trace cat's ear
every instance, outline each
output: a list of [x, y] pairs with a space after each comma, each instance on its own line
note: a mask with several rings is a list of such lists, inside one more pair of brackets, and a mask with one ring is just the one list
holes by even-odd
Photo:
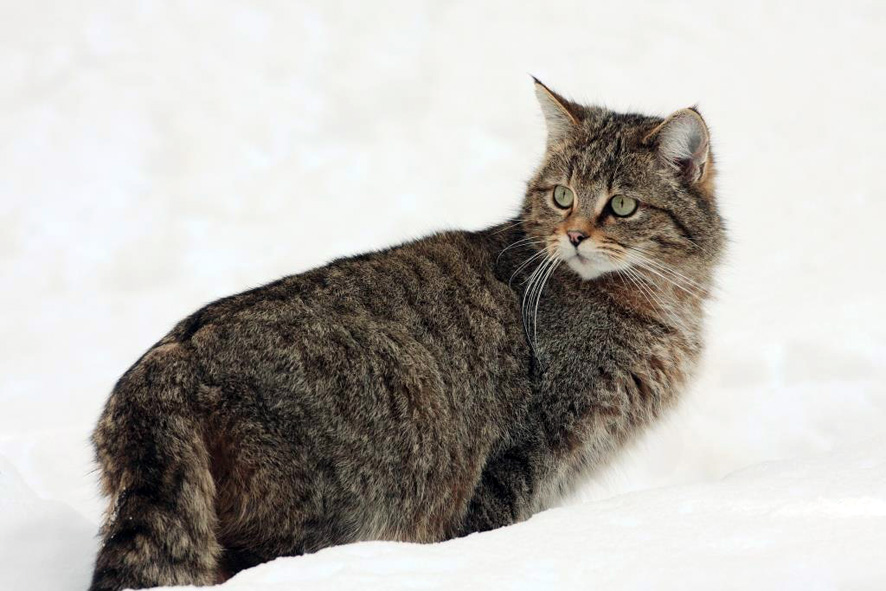
[[710, 169], [710, 141], [708, 128], [699, 112], [694, 108], [686, 108], [672, 114], [654, 130], [646, 136], [645, 141], [655, 143], [660, 157], [664, 163], [674, 169], [680, 177], [690, 184], [695, 184], [706, 180]]
[[550, 89], [533, 76], [536, 95], [544, 115], [548, 134], [548, 146], [552, 145], [558, 142], [568, 135], [580, 121], [580, 107], [562, 97]]

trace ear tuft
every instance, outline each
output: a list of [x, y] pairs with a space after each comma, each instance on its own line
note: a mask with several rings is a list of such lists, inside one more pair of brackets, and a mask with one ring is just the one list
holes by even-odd
[[535, 84], [535, 92], [545, 118], [548, 135], [548, 146], [560, 141], [570, 133], [579, 122], [580, 107], [565, 99], [550, 89], [533, 76]]
[[694, 184], [705, 178], [710, 154], [710, 144], [708, 128], [699, 112], [694, 107], [680, 110], [670, 116], [646, 137], [647, 141], [652, 140], [657, 142], [659, 154], [663, 161], [674, 169], [690, 184]]

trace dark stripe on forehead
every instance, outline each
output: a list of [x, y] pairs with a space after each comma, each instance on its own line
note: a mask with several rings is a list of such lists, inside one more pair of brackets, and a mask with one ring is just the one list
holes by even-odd
[[615, 180], [619, 169], [619, 164], [623, 154], [624, 146], [624, 142], [622, 134], [618, 133], [616, 137], [614, 149], [610, 153], [607, 161], [605, 167], [608, 171], [607, 186], [608, 191], [611, 193], [615, 184]]
[[569, 159], [568, 166], [568, 181], [572, 183], [573, 176], [575, 172], [579, 165], [580, 152], [574, 151]]
[[592, 135], [585, 140], [585, 149], [581, 151], [582, 160], [580, 170], [584, 180], [589, 183], [599, 182], [611, 189], [614, 176], [624, 149], [624, 144], [621, 129], [612, 121], [606, 121], [597, 128]]

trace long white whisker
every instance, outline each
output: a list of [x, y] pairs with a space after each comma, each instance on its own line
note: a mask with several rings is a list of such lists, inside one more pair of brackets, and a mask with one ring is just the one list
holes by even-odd
[[500, 251], [496, 259], [496, 263], [498, 263], [502, 255], [507, 251], [511, 249], [521, 245], [538, 244], [543, 244], [544, 240], [540, 238], [530, 237], [526, 237], [508, 245]]
[[[515, 276], [519, 273], [533, 261], [538, 258], [547, 255], [547, 251], [543, 249], [535, 253], [531, 256], [525, 261], [514, 271], [509, 279], [509, 286], [510, 286]], [[529, 282], [529, 279], [525, 280]]]
[[529, 285], [525, 288], [521, 303], [521, 316], [525, 334], [534, 355], [537, 357], [537, 353], [534, 344], [529, 336], [530, 335], [528, 319], [526, 312], [526, 306], [530, 294], [530, 290], [536, 277], [540, 272], [543, 266], [546, 261], [542, 261], [533, 272], [529, 281]]
[[521, 315], [523, 320], [524, 330], [534, 355], [538, 358], [537, 342], [530, 337], [531, 332], [530, 330], [531, 318], [528, 313], [531, 308], [531, 302], [540, 280], [550, 266], [556, 260], [552, 257], [548, 257], [539, 264], [533, 272], [525, 289], [521, 305]]
[[690, 285], [706, 292], [707, 288], [701, 284], [687, 277], [669, 265], [666, 264], [651, 257], [648, 252], [638, 247], [631, 247], [628, 249], [633, 254], [651, 265], [656, 267], [661, 271], [669, 273]]
[[525, 221], [524, 220], [520, 220], [514, 223], [510, 224], [509, 224], [492, 233], [493, 235], [498, 234], [512, 228], [525, 223]]
[[650, 272], [690, 295], [697, 297], [704, 297], [705, 294], [689, 288], [678, 282], [673, 278], [666, 275], [654, 267], [645, 260], [632, 253], [626, 253], [626, 258], [640, 268]]
[[654, 308], [658, 306], [647, 294], [644, 290], [642, 285], [638, 283], [638, 282], [629, 272], [628, 274], [629, 269], [617, 269], [618, 274], [626, 278], [637, 290], [644, 299]]
[[686, 236], [681, 237], [703, 253], [709, 256], [714, 257], [714, 255], [710, 251], [703, 247], [699, 244], [693, 239]]
[[533, 337], [537, 346], [538, 341], [537, 337], [538, 317], [538, 310], [542, 294], [545, 286], [548, 280], [561, 262], [559, 258], [553, 258], [553, 263], [549, 265], [548, 269], [541, 281], [537, 290], [536, 301], [534, 311], [534, 316]]
[[653, 287], [658, 287], [648, 279], [638, 273], [633, 269], [629, 268], [624, 271], [634, 278], [639, 289], [650, 299], [654, 302], [654, 306], [664, 313], [668, 313], [668, 307]]
[[525, 282], [526, 284], [523, 303], [526, 304], [530, 301], [536, 284], [546, 269], [547, 265], [551, 262], [552, 258], [548, 257], [538, 265], [528, 280]]
[[649, 294], [655, 301], [661, 312], [678, 328], [687, 333], [689, 330], [684, 318], [677, 315], [675, 311], [679, 309], [670, 298], [660, 291], [657, 292], [653, 287], [658, 287], [651, 279], [642, 275], [632, 268], [627, 268], [625, 271], [636, 278], [638, 286], [642, 286], [643, 291]]

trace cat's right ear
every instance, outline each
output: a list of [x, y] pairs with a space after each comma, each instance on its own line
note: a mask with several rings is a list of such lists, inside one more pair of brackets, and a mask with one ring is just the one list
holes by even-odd
[[535, 92], [545, 117], [548, 136], [547, 142], [549, 146], [556, 144], [573, 131], [579, 122], [580, 107], [565, 99], [550, 89], [533, 76], [535, 87]]
[[695, 107], [680, 110], [669, 116], [643, 140], [647, 143], [653, 142], [657, 144], [658, 152], [663, 162], [679, 174], [679, 176], [690, 184], [696, 184], [710, 177], [710, 137], [706, 123]]

